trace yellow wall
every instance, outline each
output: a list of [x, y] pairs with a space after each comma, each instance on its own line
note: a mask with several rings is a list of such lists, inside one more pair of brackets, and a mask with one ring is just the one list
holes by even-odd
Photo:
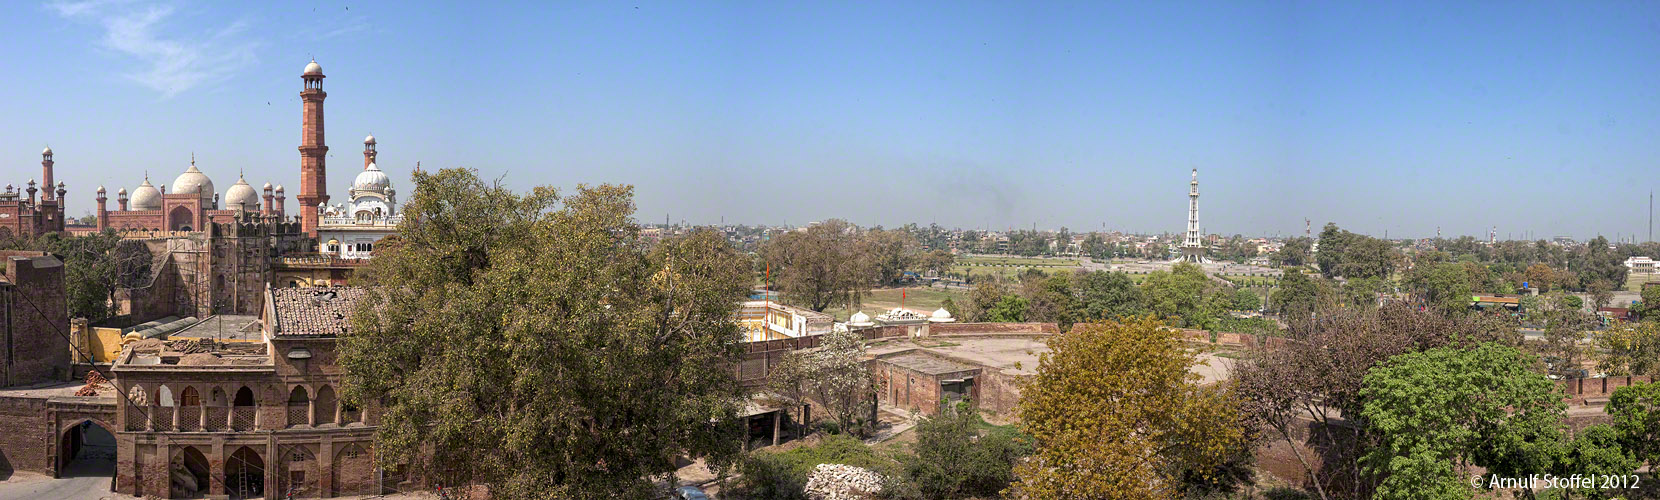
[[101, 363], [111, 363], [118, 356], [122, 348], [121, 328], [92, 327], [91, 334], [87, 336], [88, 350], [94, 358], [94, 362]]

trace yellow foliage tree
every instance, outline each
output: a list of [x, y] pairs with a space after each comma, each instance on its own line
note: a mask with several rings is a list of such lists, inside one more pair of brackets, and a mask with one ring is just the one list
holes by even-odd
[[1037, 375], [1024, 386], [1018, 410], [1023, 430], [1035, 438], [1035, 453], [1016, 469], [1017, 481], [1011, 488], [1023, 498], [1044, 499], [1108, 498], [1145, 499], [1177, 497], [1181, 489], [1181, 473], [1207, 475], [1246, 439], [1238, 419], [1238, 404], [1228, 386], [1200, 386], [1200, 377], [1188, 370], [1200, 360], [1182, 344], [1177, 332], [1150, 318], [1138, 318], [1119, 323], [1079, 324], [1068, 333], [1050, 338], [1051, 351], [1041, 356]]

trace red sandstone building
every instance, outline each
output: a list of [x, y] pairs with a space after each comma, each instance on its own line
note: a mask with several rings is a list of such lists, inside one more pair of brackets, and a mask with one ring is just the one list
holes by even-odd
[[54, 192], [53, 179], [54, 153], [49, 147], [42, 151], [42, 174], [44, 190], [37, 201], [37, 188], [34, 180], [29, 180], [26, 189], [20, 191], [8, 184], [4, 192], [0, 194], [0, 236], [32, 236], [64, 230], [65, 220], [63, 198], [67, 191], [62, 183], [58, 183]]

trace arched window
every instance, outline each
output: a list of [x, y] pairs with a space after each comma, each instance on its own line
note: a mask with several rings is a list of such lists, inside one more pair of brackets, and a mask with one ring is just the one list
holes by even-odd
[[333, 390], [330, 386], [325, 385], [318, 389], [314, 409], [314, 420], [315, 424], [335, 423], [335, 416], [336, 402]]
[[188, 386], [181, 392], [180, 399], [180, 406], [202, 406], [202, 402], [198, 391], [193, 387]]
[[289, 426], [302, 425], [309, 425], [310, 407], [309, 395], [303, 386], [295, 386], [292, 391], [288, 399], [287, 417]]

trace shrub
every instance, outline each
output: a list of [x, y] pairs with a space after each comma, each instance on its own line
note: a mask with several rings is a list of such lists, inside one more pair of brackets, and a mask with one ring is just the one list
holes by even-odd
[[757, 451], [748, 455], [739, 468], [742, 476], [739, 480], [738, 489], [751, 498], [786, 499], [805, 499], [803, 490], [809, 475], [818, 464], [844, 464], [872, 470], [891, 478], [896, 472], [895, 464], [890, 460], [879, 456], [860, 440], [844, 434], [827, 436], [819, 445], [799, 448], [780, 453]]
[[[960, 404], [955, 411], [949, 409], [938, 416], [922, 419], [916, 426], [916, 442], [912, 447], [913, 454], [899, 456], [906, 481], [896, 481], [896, 490], [890, 497], [899, 497], [905, 488], [913, 487], [922, 498], [941, 499], [975, 496], [994, 497], [1015, 479], [1012, 470], [1015, 462], [1031, 452], [1030, 438], [1012, 428], [988, 426], [967, 404]], [[989, 427], [990, 431], [982, 435], [980, 429]]]

